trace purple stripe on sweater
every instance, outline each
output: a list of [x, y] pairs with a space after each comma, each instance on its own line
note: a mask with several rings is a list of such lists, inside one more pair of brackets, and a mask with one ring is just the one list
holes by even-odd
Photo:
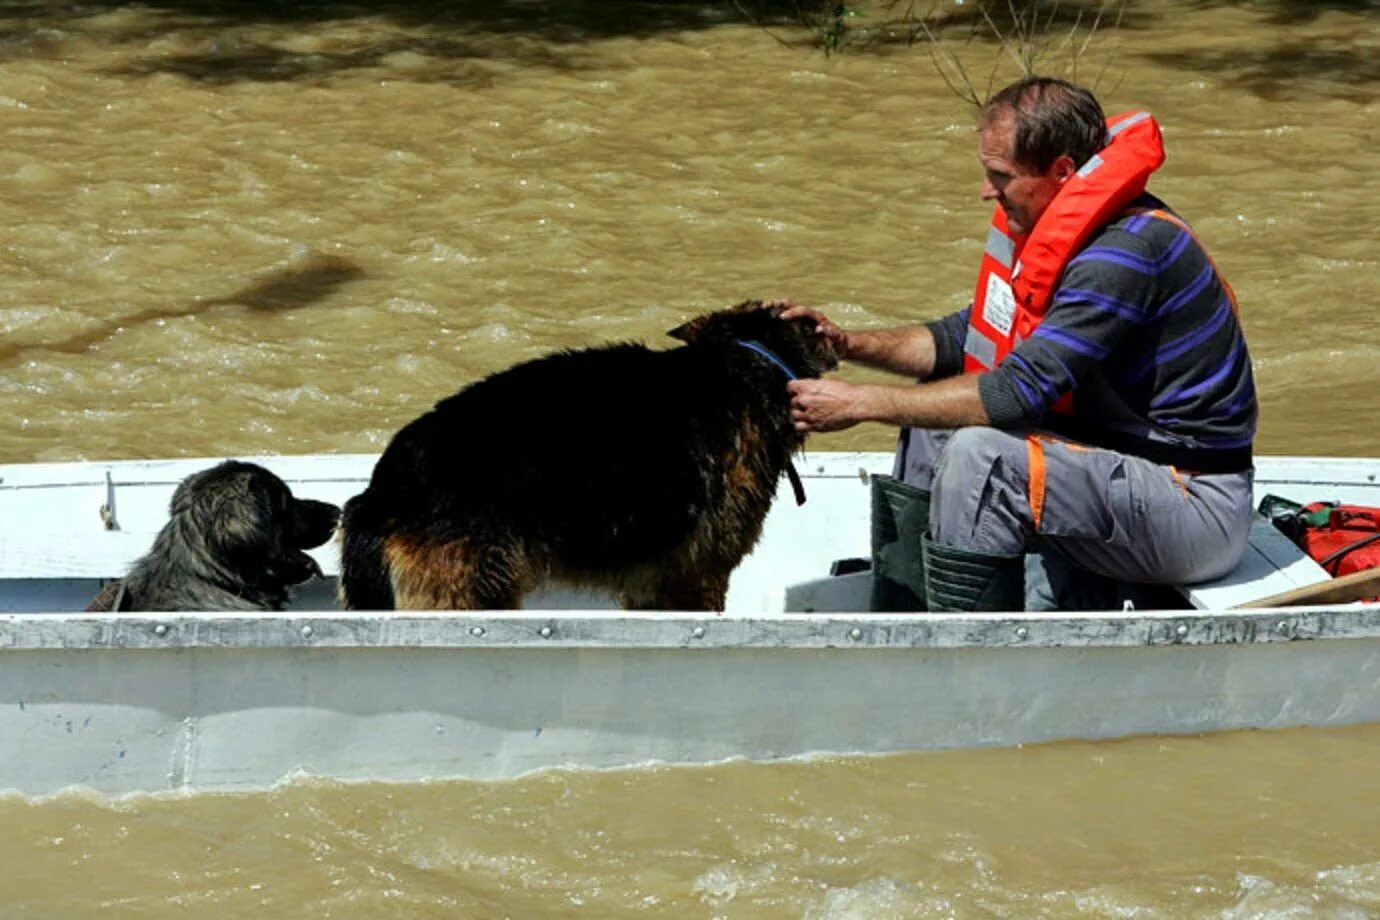
[[1039, 338], [1048, 340], [1083, 355], [1099, 360], [1103, 359], [1107, 353], [1106, 349], [1066, 331], [1050, 327], [1046, 322], [1038, 326], [1033, 334], [1032, 338]]
[[1180, 309], [1204, 291], [1213, 280], [1215, 276], [1211, 263], [1206, 263], [1201, 272], [1190, 284], [1168, 299], [1163, 303], [1157, 313], [1157, 317], [1164, 317]]
[[1152, 319], [1140, 305], [1120, 300], [1098, 292], [1075, 288], [1060, 288], [1053, 299], [1053, 304], [1078, 303], [1087, 303], [1136, 323], [1145, 323]]
[[[1059, 368], [1068, 384], [1068, 389], [1073, 390], [1077, 388], [1077, 381], [1071, 371], [1055, 350], [1051, 349], [1043, 349], [1043, 354], [1055, 363]], [[1049, 389], [1052, 399], [1057, 399], [1060, 392], [1059, 383], [1051, 378], [1044, 378], [1050, 380], [1051, 385]], [[1031, 368], [1032, 375], [1036, 374], [1032, 365], [1022, 359], [1026, 366]], [[1011, 356], [1019, 358], [1018, 354]]]
[[1250, 430], [1243, 435], [1226, 436], [1201, 435], [1193, 438], [1194, 442], [1200, 446], [1218, 449], [1229, 449], [1250, 446], [1254, 439], [1254, 425]]
[[1018, 394], [1031, 410], [1043, 408], [1046, 404], [1031, 387], [1018, 377], [1014, 381]]
[[1069, 262], [1070, 266], [1089, 261], [1096, 261], [1114, 264], [1145, 274], [1159, 274], [1179, 257], [1192, 239], [1186, 232], [1179, 231], [1174, 240], [1158, 258], [1152, 260], [1123, 250], [1100, 246], [1090, 247]]
[[1189, 400], [1206, 390], [1217, 385], [1239, 367], [1240, 358], [1243, 352], [1243, 340], [1238, 336], [1226, 358], [1213, 373], [1192, 386], [1167, 390], [1156, 397], [1149, 405], [1152, 410], [1164, 408], [1165, 406]]
[[[1229, 305], [1224, 298], [1209, 319], [1193, 333], [1183, 337], [1157, 350], [1155, 356], [1156, 363], [1163, 363], [1181, 355], [1205, 342], [1218, 332], [1231, 316]], [[1237, 343], [1239, 348], [1239, 337]]]
[[1242, 388], [1238, 395], [1225, 405], [1220, 415], [1229, 417], [1237, 414], [1248, 403], [1253, 403], [1256, 397], [1253, 379], [1248, 377], [1246, 386]]
[[[1017, 353], [1013, 352], [1007, 355], [1006, 360], [1020, 367], [1025, 372], [1025, 377], [1038, 386], [1045, 399], [1031, 405], [1046, 406], [1058, 397], [1058, 389], [1054, 382], [1036, 371], [1034, 367]], [[1018, 375], [1018, 382], [1022, 380]]]
[[1134, 216], [1124, 224], [1125, 231], [1134, 235], [1139, 233], [1153, 218], [1148, 214], [1140, 214]]
[[1137, 365], [1134, 370], [1128, 377], [1128, 381], [1140, 381], [1155, 368], [1185, 353], [1208, 339], [1220, 329], [1230, 314], [1229, 304], [1223, 299], [1210, 319], [1191, 334], [1172, 342], [1156, 351]]

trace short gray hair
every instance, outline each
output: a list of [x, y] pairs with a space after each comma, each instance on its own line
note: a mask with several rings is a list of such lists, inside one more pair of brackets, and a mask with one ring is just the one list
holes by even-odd
[[1090, 90], [1061, 79], [1046, 77], [1029, 77], [1004, 88], [991, 98], [982, 109], [979, 118], [979, 129], [985, 129], [1008, 111], [1013, 116], [1015, 125], [1014, 158], [1021, 165], [1038, 172], [1045, 172], [1059, 156], [1068, 154], [1079, 168], [1106, 144], [1106, 120], [1101, 106]]

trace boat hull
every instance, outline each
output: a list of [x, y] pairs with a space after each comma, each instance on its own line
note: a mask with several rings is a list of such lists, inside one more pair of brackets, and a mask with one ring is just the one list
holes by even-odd
[[928, 616], [789, 614], [761, 617], [565, 613], [415, 617], [302, 615], [289, 619], [207, 614], [165, 618], [17, 616], [0, 619], [0, 786], [40, 795], [80, 785], [109, 793], [262, 788], [301, 773], [344, 780], [411, 781], [442, 778], [504, 779], [536, 770], [861, 754], [1293, 726], [1333, 726], [1380, 720], [1380, 609], [1353, 607], [1204, 616], [1182, 612], [1131, 616]]
[[[797, 508], [786, 490], [768, 517], [761, 543], [734, 574], [724, 615], [610, 611], [608, 598], [551, 591], [520, 612], [412, 614], [341, 613], [333, 609], [333, 577], [304, 587], [294, 608], [281, 614], [94, 615], [80, 612], [105, 580], [122, 574], [166, 520], [168, 499], [179, 480], [216, 460], [0, 465], [0, 786], [38, 795], [82, 785], [108, 793], [263, 788], [300, 773], [351, 781], [511, 777], [535, 770], [861, 754], [1255, 728], [1340, 725], [1380, 720], [1380, 609], [1376, 605], [1258, 611], [1230, 610], [1231, 600], [1199, 610], [1086, 614], [869, 615], [867, 573], [829, 577], [832, 561], [868, 554], [867, 474], [889, 467], [884, 454], [821, 454], [800, 463], [808, 502]], [[1380, 461], [1265, 457], [1257, 469], [1257, 494], [1380, 504]], [[341, 503], [368, 482], [371, 456], [256, 458], [288, 481], [299, 496]], [[328, 576], [339, 571], [333, 544], [313, 552]]]

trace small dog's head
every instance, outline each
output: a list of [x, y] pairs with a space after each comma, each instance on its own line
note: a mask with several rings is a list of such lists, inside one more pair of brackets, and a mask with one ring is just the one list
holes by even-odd
[[320, 566], [304, 551], [321, 545], [331, 538], [341, 512], [330, 503], [296, 498], [283, 480], [259, 465], [237, 461], [228, 461], [188, 477], [177, 487], [170, 504], [171, 522], [186, 543], [191, 543], [245, 584], [282, 589], [321, 575]]
[[688, 343], [743, 341], [755, 341], [772, 350], [801, 377], [817, 377], [838, 367], [838, 357], [831, 342], [818, 331], [815, 321], [807, 317], [799, 317], [789, 320], [781, 320], [782, 308], [777, 304], [768, 305], [759, 300], [748, 300], [728, 309], [699, 315], [668, 332], [669, 336]]

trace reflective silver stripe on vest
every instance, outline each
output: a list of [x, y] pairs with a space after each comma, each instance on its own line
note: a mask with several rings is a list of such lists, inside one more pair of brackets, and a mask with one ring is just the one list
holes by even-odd
[[1005, 268], [1010, 269], [1014, 258], [1015, 242], [1011, 238], [995, 227], [989, 227], [989, 231], [984, 252], [997, 261]]
[[1086, 177], [1102, 165], [1104, 161], [1099, 155], [1095, 154], [1077, 171], [1077, 175], [1081, 177]]
[[984, 368], [990, 370], [995, 367], [997, 346], [994, 342], [970, 325], [965, 336], [964, 352], [974, 359]]
[[1107, 143], [1123, 130], [1132, 126], [1151, 117], [1149, 112], [1141, 111], [1129, 116], [1107, 131]]

